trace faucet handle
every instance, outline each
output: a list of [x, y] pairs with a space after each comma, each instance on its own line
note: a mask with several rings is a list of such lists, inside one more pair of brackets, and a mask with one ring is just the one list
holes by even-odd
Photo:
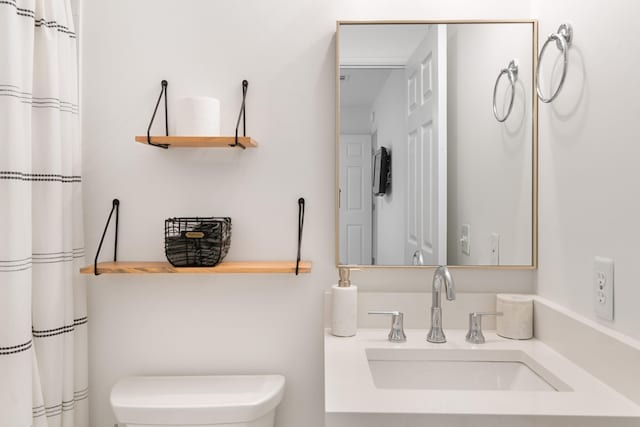
[[406, 342], [406, 336], [403, 327], [403, 313], [399, 311], [371, 311], [367, 314], [376, 315], [391, 315], [391, 329], [388, 336], [388, 340], [391, 342]]
[[501, 312], [471, 312], [469, 315], [469, 329], [466, 335], [466, 341], [470, 343], [477, 344], [481, 344], [485, 342], [485, 338], [482, 331], [482, 317], [487, 316], [501, 316], [504, 314]]

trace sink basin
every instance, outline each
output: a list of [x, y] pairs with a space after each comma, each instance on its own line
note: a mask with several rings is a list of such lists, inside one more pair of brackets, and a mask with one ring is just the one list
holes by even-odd
[[367, 348], [366, 352], [369, 368], [375, 387], [382, 389], [463, 390], [527, 391], [546, 392], [571, 391], [571, 388], [541, 366], [522, 351], [514, 350], [443, 350], [421, 349], [377, 349]]
[[477, 427], [509, 426], [513, 427], [536, 426], [555, 427], [578, 426], [637, 427], [640, 419], [640, 407], [537, 339], [525, 340], [510, 340], [502, 338], [490, 331], [485, 331], [486, 342], [480, 346], [465, 342], [466, 330], [447, 329], [447, 343], [435, 344], [425, 341], [425, 330], [406, 329], [407, 342], [393, 343], [387, 340], [388, 329], [380, 329], [358, 329], [356, 336], [348, 338], [332, 336], [330, 330], [325, 330], [325, 426], [330, 427], [362, 426], [379, 427], [395, 426], [412, 427], [438, 425], [465, 425]]

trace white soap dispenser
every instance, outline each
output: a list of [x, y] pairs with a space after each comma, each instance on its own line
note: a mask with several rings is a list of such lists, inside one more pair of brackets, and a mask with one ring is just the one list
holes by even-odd
[[343, 337], [348, 337], [356, 335], [357, 325], [357, 286], [351, 285], [350, 276], [350, 269], [343, 267], [339, 269], [339, 280], [338, 284], [332, 286], [332, 315], [331, 330], [333, 335]]

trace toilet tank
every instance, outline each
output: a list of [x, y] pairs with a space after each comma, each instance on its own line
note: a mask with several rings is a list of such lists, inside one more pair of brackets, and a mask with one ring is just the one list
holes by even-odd
[[188, 426], [211, 427], [225, 427], [231, 424], [235, 427], [272, 427], [276, 408], [281, 401], [284, 393], [285, 378], [281, 375], [223, 375], [221, 376], [140, 376], [121, 379], [112, 388], [110, 400], [118, 423], [130, 427], [136, 426], [153, 427], [183, 427]]

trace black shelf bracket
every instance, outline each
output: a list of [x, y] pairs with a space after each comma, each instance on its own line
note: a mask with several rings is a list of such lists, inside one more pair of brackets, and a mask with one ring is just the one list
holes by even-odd
[[243, 123], [243, 136], [246, 136], [246, 109], [245, 104], [246, 96], [248, 88], [248, 81], [243, 79], [242, 84], [242, 102], [240, 111], [235, 131], [235, 144], [229, 144], [230, 147], [235, 147], [240, 146], [243, 150], [247, 148], [243, 145], [238, 142], [238, 134], [241, 118]]
[[112, 203], [112, 207], [109, 215], [101, 238], [99, 244], [96, 255], [94, 261], [94, 275], [96, 276], [100, 274], [98, 271], [98, 259], [110, 222], [115, 210], [115, 231], [114, 254], [114, 262], [117, 262], [117, 254], [118, 232], [119, 206], [120, 203], [118, 199], [113, 199]]
[[302, 237], [304, 221], [305, 209], [305, 200], [302, 196], [298, 200], [298, 235], [297, 256], [295, 270], [296, 277], [299, 273], [299, 267], [301, 259], [301, 253]]
[[151, 142], [150, 131], [163, 95], [165, 101], [164, 105], [165, 109], [165, 133], [167, 137], [169, 135], [168, 130], [168, 125], [167, 90], [168, 82], [165, 80], [161, 80], [161, 91], [157, 102], [151, 119], [147, 131], [147, 144], [164, 149], [168, 149], [169, 145], [167, 144], [156, 144]]

